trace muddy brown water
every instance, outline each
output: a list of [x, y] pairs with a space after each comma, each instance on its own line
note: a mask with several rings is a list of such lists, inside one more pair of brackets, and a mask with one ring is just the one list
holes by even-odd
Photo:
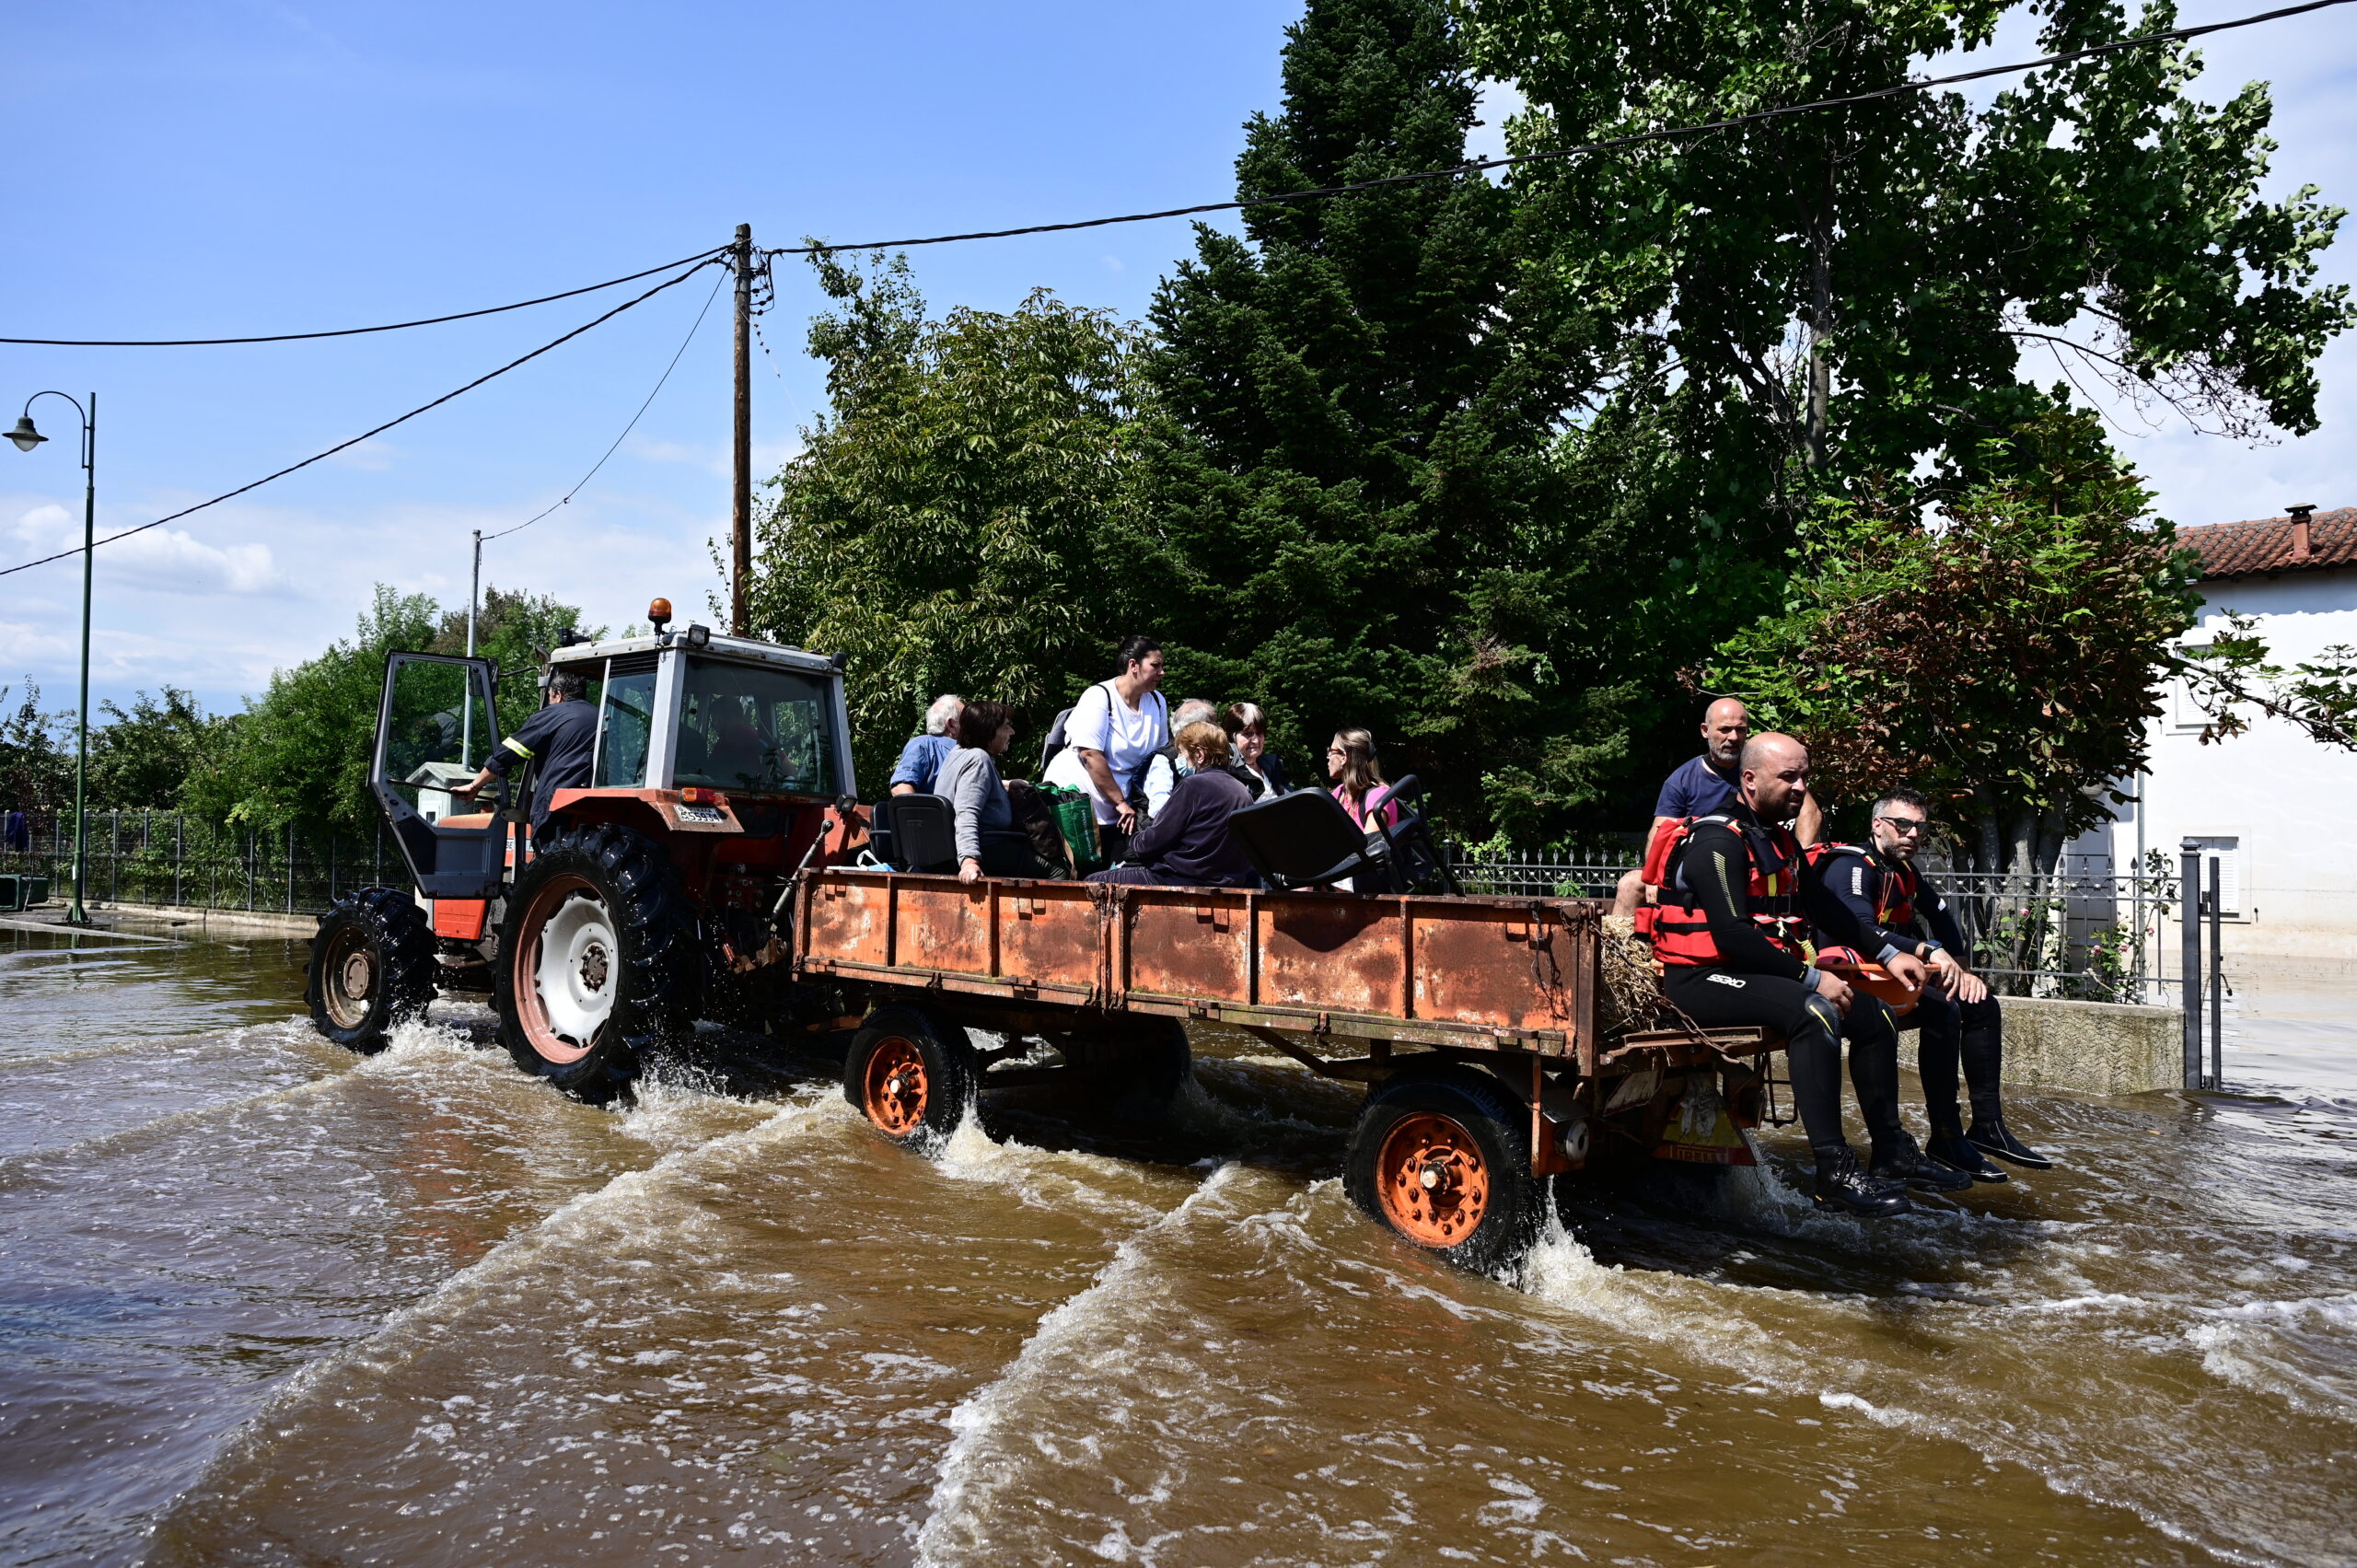
[[299, 951], [278, 940], [147, 948], [17, 933], [0, 935], [0, 1561], [29, 1563], [1301, 1563], [2346, 1562], [2357, 1560], [2357, 1098], [2277, 1081], [2199, 1098], [2019, 1098], [2016, 1121], [2068, 1167], [1875, 1227], [1818, 1215], [1795, 1195], [1792, 1135], [1765, 1140], [1766, 1164], [1710, 1187], [1676, 1177], [1566, 1189], [1562, 1224], [1512, 1279], [1467, 1278], [1427, 1261], [1353, 1211], [1335, 1177], [1358, 1090], [1315, 1081], [1237, 1037], [1200, 1037], [1198, 1085], [1172, 1130], [1124, 1128], [1048, 1095], [994, 1107], [929, 1162], [884, 1145], [842, 1103], [824, 1061], [778, 1057], [729, 1072], [687, 1059], [621, 1111], [576, 1106], [513, 1071], [481, 1010], [445, 1005], [381, 1056], [358, 1060], [319, 1042], [294, 1015]]

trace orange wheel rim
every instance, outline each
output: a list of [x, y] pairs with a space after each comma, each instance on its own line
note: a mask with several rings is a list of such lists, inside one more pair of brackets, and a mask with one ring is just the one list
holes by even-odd
[[1377, 1194], [1387, 1220], [1411, 1240], [1428, 1248], [1446, 1249], [1467, 1240], [1482, 1222], [1490, 1197], [1490, 1177], [1478, 1144], [1468, 1128], [1446, 1115], [1425, 1112], [1406, 1116], [1387, 1134], [1377, 1156]]
[[864, 1073], [862, 1103], [865, 1112], [875, 1125], [894, 1137], [907, 1136], [923, 1127], [929, 1097], [929, 1079], [923, 1054], [913, 1042], [895, 1036], [883, 1041], [870, 1056]]

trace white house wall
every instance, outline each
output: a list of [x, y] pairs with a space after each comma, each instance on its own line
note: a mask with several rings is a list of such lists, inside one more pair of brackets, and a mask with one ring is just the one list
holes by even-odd
[[[2241, 905], [2221, 930], [2227, 958], [2267, 967], [2289, 961], [2303, 969], [2357, 969], [2357, 831], [2349, 810], [2357, 790], [2357, 754], [2317, 744], [2282, 721], [2254, 716], [2248, 733], [2204, 747], [2199, 740], [2200, 721], [2180, 691], [2171, 691], [2153, 728], [2150, 772], [2143, 788], [2142, 844], [2177, 856], [2182, 839], [2233, 840], [2242, 885], [2224, 901]], [[2273, 663], [2298, 663], [2334, 645], [2357, 645], [2357, 571], [2316, 571], [2204, 583], [2205, 607], [2188, 644], [2204, 643], [2229, 612], [2256, 616]], [[2115, 867], [2126, 871], [2138, 851], [2137, 808], [2126, 808], [2121, 819], [2072, 845], [2074, 852], [2108, 853]]]

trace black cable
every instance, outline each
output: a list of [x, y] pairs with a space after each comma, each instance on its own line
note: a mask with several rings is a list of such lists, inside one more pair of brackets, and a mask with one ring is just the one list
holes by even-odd
[[110, 347], [213, 346], [300, 341], [376, 333], [478, 318], [537, 306], [598, 291], [688, 264], [710, 260], [727, 248], [715, 246], [713, 250], [605, 282], [517, 303], [431, 318], [369, 327], [261, 336], [190, 340], [117, 341], [113, 340], [54, 340], [26, 338], [0, 338], [0, 344], [47, 346]]
[[2183, 41], [2211, 33], [2243, 28], [2351, 3], [2348, 0], [2308, 0], [2302, 4], [2235, 19], [2143, 35], [2023, 62], [1901, 83], [1859, 94], [1769, 109], [1708, 122], [1642, 132], [1560, 149], [1468, 162], [1449, 167], [1280, 194], [1078, 221], [885, 241], [778, 248], [762, 252], [772, 256], [892, 249], [1077, 230], [1327, 198], [1399, 184], [1459, 177], [1494, 168], [1567, 159], [1647, 143], [1679, 139], [1831, 108], [1852, 106], [1954, 85], [2113, 53], [2154, 43]]
[[482, 537], [484, 543], [527, 528], [565, 505], [598, 472], [634, 428], [661, 390], [698, 331], [720, 289], [729, 281], [730, 273], [724, 269], [685, 338], [654, 387], [628, 424], [592, 467], [557, 503], [513, 528]]
[[563, 335], [431, 401], [315, 455], [240, 487], [150, 522], [96, 540], [90, 547], [78, 547], [0, 570], [2, 576], [82, 553], [84, 549], [116, 541], [191, 515], [251, 491], [316, 463], [414, 418], [537, 358], [693, 275], [704, 266], [717, 262], [717, 253]]

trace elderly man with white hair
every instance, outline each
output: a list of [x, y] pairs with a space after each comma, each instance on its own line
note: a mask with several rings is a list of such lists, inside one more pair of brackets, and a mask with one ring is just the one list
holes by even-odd
[[911, 738], [904, 748], [888, 782], [891, 795], [933, 794], [941, 765], [958, 748], [958, 741], [947, 733], [964, 706], [964, 700], [959, 694], [948, 693], [938, 696], [926, 710], [924, 733]]

